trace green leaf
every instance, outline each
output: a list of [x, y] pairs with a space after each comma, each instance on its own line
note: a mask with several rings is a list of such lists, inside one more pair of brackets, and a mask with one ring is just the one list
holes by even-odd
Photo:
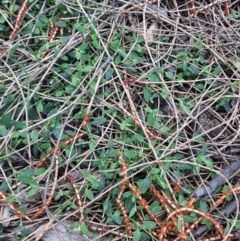
[[185, 113], [190, 114], [191, 112], [190, 108], [181, 100], [180, 101], [180, 106]]
[[75, 56], [78, 61], [81, 57], [81, 53], [80, 52], [76, 52], [75, 55]]
[[39, 18], [39, 20], [45, 23], [48, 23], [48, 17], [47, 19], [46, 15], [40, 15]]
[[156, 223], [152, 221], [147, 221], [143, 222], [143, 223], [142, 227], [147, 230], [155, 229], [156, 227]]
[[151, 183], [151, 181], [150, 177], [147, 177], [143, 180], [142, 180], [139, 186], [140, 191], [144, 194], [149, 188]]
[[216, 76], [217, 76], [221, 73], [222, 69], [219, 65], [218, 67], [215, 68], [213, 72], [213, 75]]
[[70, 36], [63, 36], [61, 37], [60, 38], [60, 42], [64, 44], [68, 42], [70, 38]]
[[90, 138], [89, 145], [89, 149], [92, 151], [96, 150], [95, 149], [96, 144], [95, 140], [91, 139]]
[[57, 23], [56, 21], [56, 25], [61, 28], [65, 28], [66, 26], [66, 22], [62, 21], [58, 21]]
[[95, 120], [90, 123], [93, 125], [98, 126], [105, 123], [106, 122], [106, 118], [104, 116], [100, 116], [100, 117], [95, 118]]
[[32, 184], [34, 181], [35, 180], [31, 177], [23, 175], [21, 175], [17, 177], [18, 180], [24, 184]]
[[14, 138], [18, 138], [19, 136], [19, 131], [13, 131], [11, 136], [14, 140]]
[[160, 212], [161, 212], [162, 208], [159, 206], [155, 207], [151, 209], [151, 214], [156, 214]]
[[5, 126], [1, 125], [0, 126], [0, 136], [7, 136], [8, 135], [8, 131]]
[[79, 225], [79, 222], [74, 222], [68, 227], [72, 230], [77, 229]]
[[144, 98], [146, 102], [149, 102], [151, 98], [151, 93], [152, 95], [151, 90], [149, 87], [144, 87], [143, 91], [144, 95]]
[[148, 114], [147, 121], [147, 125], [151, 127], [153, 127], [155, 122], [155, 113], [156, 112], [152, 111]]
[[56, 138], [59, 139], [60, 135], [62, 132], [62, 126], [60, 122], [57, 122], [53, 130], [53, 133]]
[[86, 33], [87, 32], [85, 27], [79, 23], [75, 23], [73, 26], [73, 29], [77, 30], [82, 33]]
[[137, 230], [134, 232], [133, 241], [139, 241], [141, 238], [141, 232], [138, 230]]
[[41, 186], [36, 185], [32, 185], [32, 188], [28, 191], [27, 196], [30, 197], [37, 193], [39, 191], [40, 187]]
[[192, 223], [196, 221], [197, 217], [193, 218], [195, 217], [187, 216], [182, 216], [183, 221], [190, 223]]
[[94, 196], [91, 190], [87, 189], [85, 190], [85, 194], [89, 200], [93, 200], [94, 198]]
[[112, 76], [114, 72], [115, 71], [111, 68], [108, 68], [106, 71], [105, 76], [106, 80], [109, 80]]
[[5, 192], [9, 189], [8, 184], [6, 180], [3, 180], [0, 186], [0, 192]]
[[26, 169], [22, 169], [20, 172], [20, 175], [25, 175], [26, 176], [33, 177], [34, 175], [34, 170], [30, 168], [24, 168]]
[[177, 227], [179, 232], [181, 232], [183, 223], [183, 221], [182, 217], [179, 217], [178, 220]]
[[161, 171], [160, 170], [159, 168], [153, 168], [150, 170], [150, 174], [154, 174], [152, 175], [157, 174]]
[[89, 235], [89, 231], [85, 223], [86, 222], [81, 222], [80, 227], [82, 233], [87, 236]]
[[122, 224], [122, 217], [120, 215], [115, 213], [115, 214], [112, 215], [112, 220], [113, 218], [114, 222], [120, 225]]
[[41, 112], [43, 111], [43, 106], [42, 101], [40, 101], [37, 106], [38, 111]]
[[22, 130], [20, 129], [25, 129], [26, 128], [26, 124], [19, 121], [12, 121], [11, 124], [12, 126], [17, 127], [15, 128]]
[[34, 175], [38, 176], [44, 174], [46, 170], [45, 168], [41, 167], [35, 170], [34, 171]]
[[12, 127], [11, 126], [11, 117], [8, 115], [5, 114], [1, 116], [0, 124], [4, 125], [6, 128]]
[[14, 196], [8, 196], [4, 201], [8, 203], [14, 202], [16, 199], [16, 197]]
[[120, 125], [120, 129], [123, 130], [125, 130], [127, 128], [127, 124], [124, 122], [123, 121]]
[[134, 140], [135, 138], [138, 142], [142, 143], [144, 139], [142, 135], [135, 133], [133, 137], [134, 137]]
[[56, 97], [61, 97], [63, 94], [64, 93], [60, 90], [58, 90], [55, 94]]
[[46, 129], [45, 130], [44, 129], [42, 133], [44, 141], [48, 141], [50, 136], [50, 131]]
[[5, 97], [4, 98], [3, 103], [9, 103], [13, 102], [13, 101], [15, 98], [13, 94], [9, 94]]
[[135, 205], [131, 210], [129, 214], [130, 219], [132, 217], [133, 217], [137, 210]]
[[30, 132], [30, 137], [32, 140], [33, 141], [37, 141], [38, 139], [38, 135], [37, 131], [33, 130], [35, 131]]
[[92, 70], [92, 66], [90, 65], [88, 65], [84, 67], [83, 70], [85, 72], [90, 72]]
[[168, 79], [173, 80], [174, 78], [173, 73], [169, 71], [165, 73], [165, 74]]

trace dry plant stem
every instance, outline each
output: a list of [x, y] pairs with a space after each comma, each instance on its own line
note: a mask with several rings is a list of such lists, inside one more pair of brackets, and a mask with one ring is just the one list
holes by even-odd
[[83, 128], [85, 128], [86, 127], [88, 122], [89, 122], [89, 115], [92, 105], [94, 101], [94, 99], [96, 95], [100, 82], [102, 77], [103, 71], [104, 70], [100, 69], [99, 75], [95, 86], [94, 93], [91, 98], [90, 102], [86, 111], [86, 113], [84, 117], [83, 124]]
[[216, 190], [217, 186], [218, 187], [226, 181], [232, 175], [240, 168], [240, 161], [238, 160], [232, 163], [226, 168], [216, 177], [209, 182], [203, 186], [199, 188], [195, 191], [193, 195], [198, 198], [207, 196], [210, 192], [211, 193]]
[[71, 175], [69, 174], [68, 173], [67, 178], [73, 189], [75, 194], [75, 196], [77, 200], [77, 204], [79, 208], [80, 222], [81, 220], [81, 222], [85, 220], [84, 218], [83, 211], [83, 207], [80, 196], [80, 193], [74, 182], [74, 181]]
[[14, 29], [13, 30], [10, 34], [9, 38], [11, 39], [16, 35], [19, 30], [23, 19], [28, 7], [28, 0], [25, 0], [25, 1], [21, 7], [18, 13]]
[[[46, 205], [48, 205], [49, 206], [52, 200], [56, 187], [58, 178], [58, 174], [59, 160], [60, 149], [57, 149], [54, 154], [55, 164], [56, 162], [55, 169], [55, 174], [53, 183], [50, 194], [49, 195], [46, 201]], [[31, 219], [34, 220], [40, 216], [44, 211], [46, 208], [45, 204], [42, 204], [39, 210], [33, 215]]]
[[54, 220], [52, 218], [43, 228], [36, 238], [35, 237], [35, 241], [39, 241], [42, 237], [46, 231], [48, 231]]
[[9, 203], [5, 202], [5, 199], [6, 201], [7, 196], [1, 192], [0, 193], [0, 199], [4, 199], [0, 201], [2, 202], [0, 203], [4, 203], [4, 201], [7, 206], [8, 205], [15, 213], [18, 217], [27, 219], [28, 221], [32, 221], [31, 220], [28, 216], [23, 213], [17, 208], [13, 205], [14, 204]]
[[195, 11], [195, 13], [190, 15], [190, 17], [195, 17], [200, 13], [209, 8], [222, 1], [220, 0], [216, 0], [212, 2], [211, 3], [206, 5], [199, 9]]

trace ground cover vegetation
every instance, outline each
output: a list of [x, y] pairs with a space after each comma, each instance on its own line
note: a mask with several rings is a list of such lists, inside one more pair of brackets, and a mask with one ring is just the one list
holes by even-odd
[[[239, 205], [239, 176], [238, 171], [240, 167], [239, 144], [240, 45], [239, 41], [240, 11], [239, 1], [183, 1], [142, 1], [104, 0], [100, 1], [28, 0], [2, 0], [0, 4], [0, 208], [0, 240], [48, 240], [49, 232], [53, 230], [54, 236], [51, 240], [229, 240], [238, 239], [240, 226]], [[55, 228], [62, 225], [61, 234]]]

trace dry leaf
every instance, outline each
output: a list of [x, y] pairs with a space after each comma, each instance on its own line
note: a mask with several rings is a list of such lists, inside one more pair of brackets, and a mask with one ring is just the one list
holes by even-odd
[[146, 34], [146, 41], [149, 43], [153, 43], [154, 41], [154, 34], [156, 34], [156, 30], [158, 29], [158, 25], [157, 22], [154, 22], [154, 24], [153, 22], [147, 31]]
[[10, 208], [7, 206], [2, 206], [0, 210], [0, 222], [4, 227], [8, 227], [10, 223], [10, 219], [9, 221], [10, 215]]

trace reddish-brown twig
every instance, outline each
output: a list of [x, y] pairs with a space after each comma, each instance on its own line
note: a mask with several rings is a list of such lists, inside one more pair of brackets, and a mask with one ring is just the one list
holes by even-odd
[[229, 5], [229, 1], [226, 1], [224, 4], [224, 12], [225, 16], [229, 19], [230, 9]]
[[74, 191], [77, 202], [77, 203], [79, 210], [80, 220], [82, 221], [86, 220], [84, 218], [83, 211], [83, 207], [80, 196], [80, 193], [71, 175], [69, 173], [67, 176], [67, 179], [71, 185]]
[[28, 0], [26, 0], [21, 7], [18, 13], [16, 20], [15, 26], [11, 33], [10, 34], [9, 38], [11, 39], [16, 35], [19, 30], [25, 14], [27, 10], [28, 6]]
[[[60, 148], [59, 150], [60, 146], [57, 147], [52, 149], [49, 154], [48, 153], [45, 157], [41, 159], [35, 164], [34, 169], [36, 169], [43, 165], [53, 154], [57, 151], [57, 152], [61, 150]], [[63, 141], [63, 144], [65, 147], [77, 140], [86, 134], [86, 132], [77, 134], [74, 136], [65, 141]]]
[[203, 217], [203, 218], [208, 220], [213, 224], [215, 228], [222, 237], [223, 237], [224, 233], [223, 227], [210, 215], [209, 214], [205, 214], [205, 213], [199, 210], [194, 209], [196, 208], [180, 207], [182, 208], [179, 208], [175, 210], [171, 213], [168, 216], [166, 221], [167, 221], [173, 217], [174, 216], [178, 214], [181, 214], [187, 212], [187, 213], [190, 212], [194, 212], [198, 214]]
[[52, 23], [51, 28], [49, 32], [48, 37], [50, 42], [53, 41], [56, 36], [58, 30], [58, 26], [54, 24], [53, 25]]
[[126, 233], [130, 236], [133, 236], [133, 234], [131, 222], [129, 217], [128, 217], [126, 209], [123, 202], [121, 200], [117, 199], [116, 198], [116, 202], [117, 206], [120, 210], [123, 217], [123, 221], [125, 226]]
[[230, 188], [226, 191], [221, 194], [220, 198], [218, 198], [218, 200], [211, 206], [210, 210], [212, 211], [218, 207], [224, 200], [227, 196], [233, 193], [236, 193], [240, 191], [240, 184], [236, 184], [232, 189]]
[[127, 169], [126, 163], [121, 152], [120, 154], [119, 152], [118, 156], [121, 162], [122, 171], [123, 181], [121, 184], [120, 189], [120, 191], [116, 200], [117, 207], [118, 207], [121, 212], [122, 216], [123, 216], [123, 220], [125, 227], [126, 232], [129, 236], [133, 236], [133, 234], [131, 222], [129, 217], [128, 217], [126, 209], [123, 202], [121, 200], [122, 195], [128, 184]]
[[24, 218], [30, 221], [32, 220], [28, 217], [28, 216], [21, 212], [18, 208], [13, 205], [15, 204], [10, 203], [5, 201], [7, 197], [7, 195], [6, 195], [2, 192], [0, 192], [0, 199], [3, 199], [1, 200], [0, 200], [3, 204], [4, 203], [10, 207], [15, 213], [15, 214], [21, 218]]
[[191, 15], [195, 15], [195, 11], [196, 13], [195, 7], [194, 0], [190, 0], [189, 4], [190, 10], [189, 8], [190, 14]]

